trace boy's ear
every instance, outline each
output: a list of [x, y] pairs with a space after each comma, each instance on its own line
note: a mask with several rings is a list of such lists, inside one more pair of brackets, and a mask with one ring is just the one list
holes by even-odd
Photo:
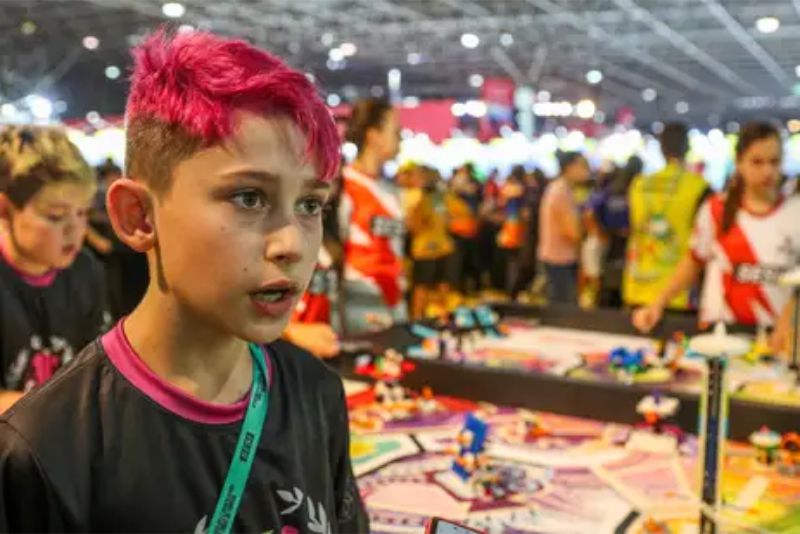
[[106, 201], [108, 214], [115, 232], [121, 241], [137, 252], [146, 252], [156, 245], [156, 236], [153, 223], [153, 209], [151, 193], [145, 185], [124, 176], [116, 180], [110, 185], [106, 195]]

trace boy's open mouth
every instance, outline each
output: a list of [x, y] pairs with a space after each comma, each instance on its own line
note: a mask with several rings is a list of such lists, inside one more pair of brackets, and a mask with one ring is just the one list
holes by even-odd
[[250, 293], [251, 298], [254, 305], [261, 314], [269, 316], [281, 316], [290, 311], [294, 301], [294, 297], [299, 293], [299, 285], [288, 279], [282, 279], [265, 285], [258, 290]]
[[282, 300], [291, 294], [290, 290], [287, 289], [283, 290], [279, 290], [269, 290], [258, 292], [252, 294], [253, 298], [258, 301], [269, 302], [276, 302]]

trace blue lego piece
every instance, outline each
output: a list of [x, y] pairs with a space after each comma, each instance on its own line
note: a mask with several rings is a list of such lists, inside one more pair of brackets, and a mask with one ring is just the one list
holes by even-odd
[[497, 328], [499, 322], [497, 314], [488, 306], [477, 306], [474, 310], [474, 314], [477, 319], [479, 325], [484, 329], [484, 333], [488, 336], [497, 338], [501, 336]]
[[[475, 463], [479, 455], [483, 453], [489, 430], [489, 424], [474, 414], [471, 413], [466, 416], [464, 425], [458, 436], [458, 457], [454, 461], [451, 468], [460, 478], [466, 481], [469, 480], [475, 471]], [[468, 461], [474, 462], [472, 466], [464, 465]]]
[[471, 310], [463, 306], [456, 309], [454, 313], [454, 322], [457, 328], [461, 329], [468, 330], [476, 328], [475, 318]]
[[433, 339], [439, 336], [439, 332], [432, 328], [419, 324], [412, 324], [410, 328], [412, 334], [418, 337], [425, 339]]
[[612, 367], [624, 370], [630, 372], [637, 372], [645, 369], [645, 353], [643, 349], [635, 350], [631, 350], [624, 347], [617, 347], [610, 352], [609, 361]]

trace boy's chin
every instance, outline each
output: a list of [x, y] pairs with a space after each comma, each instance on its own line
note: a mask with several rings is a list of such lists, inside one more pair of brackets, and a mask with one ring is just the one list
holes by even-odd
[[252, 321], [247, 323], [237, 337], [252, 343], [261, 344], [271, 343], [281, 337], [289, 321], [288, 315], [285, 319], [278, 319], [267, 322]]

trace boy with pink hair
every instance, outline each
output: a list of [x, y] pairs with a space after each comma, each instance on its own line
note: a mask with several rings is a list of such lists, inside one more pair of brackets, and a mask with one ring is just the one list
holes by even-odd
[[312, 273], [322, 235], [321, 215], [338, 162], [338, 137], [331, 118], [311, 81], [274, 57], [243, 42], [198, 32], [170, 37], [162, 32], [149, 37], [137, 50], [127, 111], [127, 176], [114, 182], [106, 197], [114, 232], [132, 249], [146, 253], [152, 278], [142, 303], [107, 334], [90, 345], [50, 383], [19, 401], [0, 423], [0, 531], [143, 532], [366, 532], [368, 527], [349, 459], [348, 423], [341, 380], [314, 357], [279, 338]]

